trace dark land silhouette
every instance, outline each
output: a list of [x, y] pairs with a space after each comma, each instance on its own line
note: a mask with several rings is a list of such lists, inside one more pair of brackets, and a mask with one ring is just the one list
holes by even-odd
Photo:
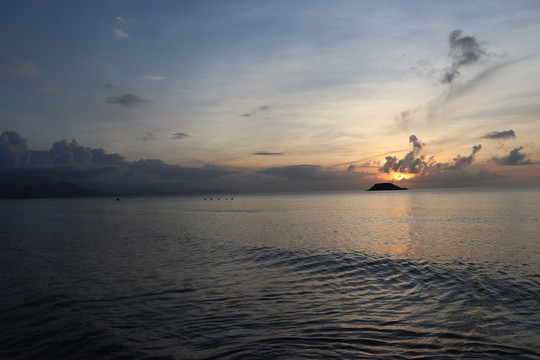
[[391, 183], [378, 183], [374, 185], [369, 189], [366, 191], [377, 191], [396, 190], [409, 190], [406, 188], [402, 188]]

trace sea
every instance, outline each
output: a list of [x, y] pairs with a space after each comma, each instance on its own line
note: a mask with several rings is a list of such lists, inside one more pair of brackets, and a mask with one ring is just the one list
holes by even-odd
[[540, 359], [540, 188], [485, 188], [394, 191], [215, 195], [7, 200], [0, 201], [0, 359], [514, 359]]

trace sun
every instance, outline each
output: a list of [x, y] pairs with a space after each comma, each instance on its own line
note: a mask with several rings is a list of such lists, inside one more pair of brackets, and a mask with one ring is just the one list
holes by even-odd
[[393, 181], [397, 181], [408, 180], [414, 177], [415, 176], [414, 174], [395, 172], [391, 172], [389, 175], [390, 179]]

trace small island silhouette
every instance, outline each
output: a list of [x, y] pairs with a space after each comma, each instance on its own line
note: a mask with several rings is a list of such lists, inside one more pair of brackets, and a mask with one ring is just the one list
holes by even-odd
[[402, 188], [391, 183], [378, 183], [374, 185], [369, 189], [365, 191], [371, 191], [398, 190], [409, 190], [406, 188]]

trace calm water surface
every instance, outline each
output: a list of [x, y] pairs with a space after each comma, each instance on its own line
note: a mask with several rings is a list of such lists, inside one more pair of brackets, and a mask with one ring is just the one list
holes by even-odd
[[455, 190], [259, 195], [196, 197], [165, 197], [71, 199], [0, 201], [0, 359], [319, 359], [540, 359], [540, 188], [527, 189]]

